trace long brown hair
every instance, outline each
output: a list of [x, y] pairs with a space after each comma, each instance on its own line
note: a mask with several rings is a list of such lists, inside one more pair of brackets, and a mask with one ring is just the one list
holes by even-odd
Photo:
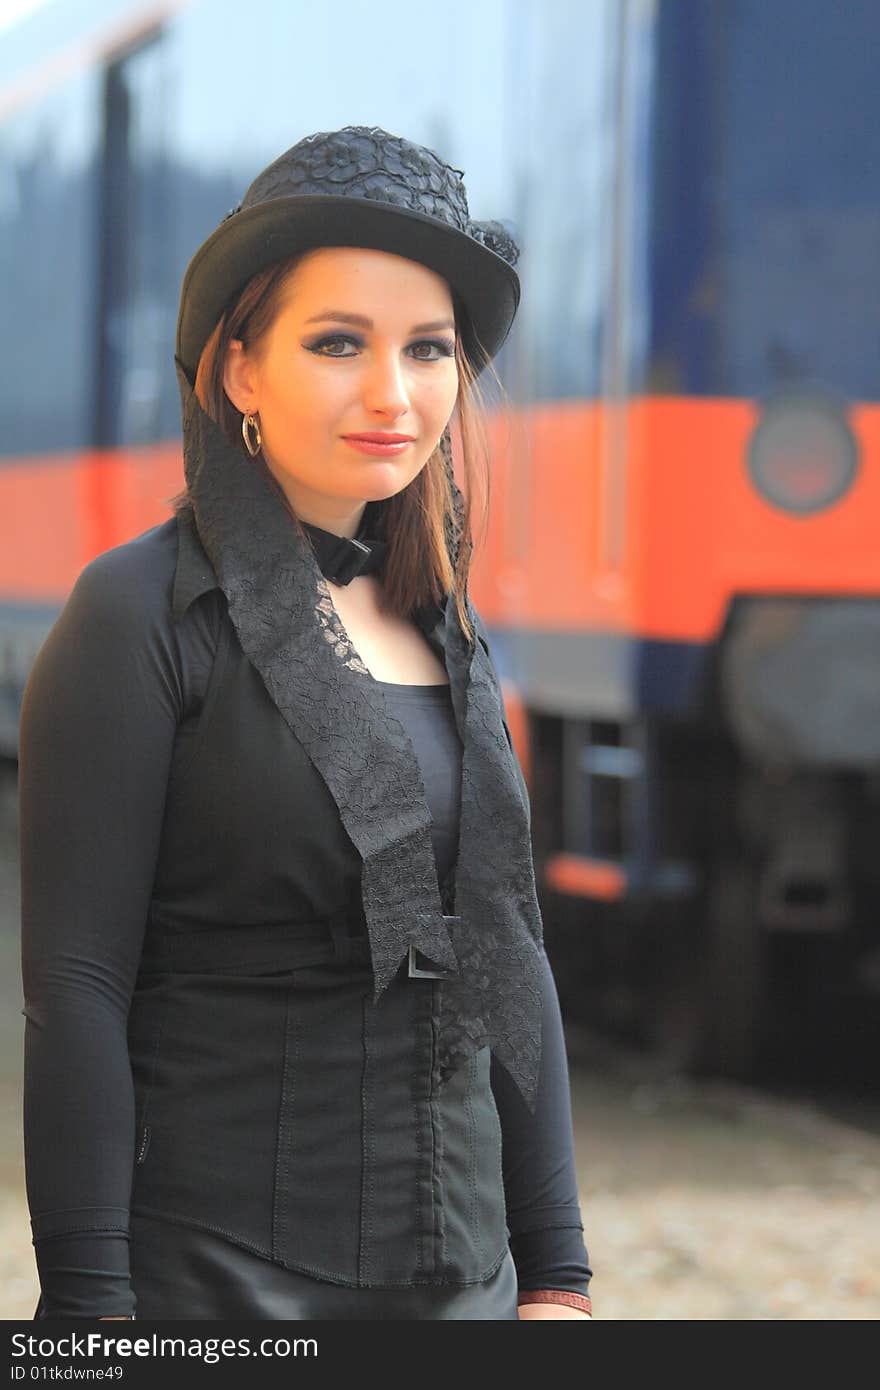
[[[479, 542], [485, 537], [491, 491], [485, 403], [471, 361], [483, 362], [503, 400], [507, 399], [502, 383], [476, 335], [460, 298], [452, 291], [457, 332], [455, 352], [459, 387], [451, 428], [457, 427], [465, 480], [461, 538], [454, 570], [446, 542], [447, 527], [454, 523], [454, 509], [443, 457], [439, 445], [416, 477], [403, 489], [383, 503], [384, 534], [389, 546], [381, 577], [384, 611], [406, 618], [449, 593], [455, 603], [464, 635], [470, 643], [475, 638], [463, 604], [473, 541], [474, 498], [479, 498]], [[283, 305], [285, 285], [305, 253], [297, 254], [255, 275], [221, 317], [202, 352], [193, 389], [205, 413], [220, 424], [230, 441], [240, 449], [247, 465], [259, 468], [298, 524], [293, 508], [260, 454], [253, 459], [244, 446], [241, 414], [226, 395], [223, 380], [227, 352], [232, 339], [241, 340], [244, 350], [257, 353]], [[166, 500], [176, 512], [193, 502], [187, 488]]]

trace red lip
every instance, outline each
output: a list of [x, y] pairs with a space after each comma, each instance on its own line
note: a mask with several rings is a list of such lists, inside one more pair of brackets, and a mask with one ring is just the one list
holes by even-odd
[[368, 432], [370, 433], [350, 434], [341, 437], [346, 439], [363, 440], [368, 442], [389, 444], [393, 443], [412, 442], [415, 437], [401, 434], [382, 432]]

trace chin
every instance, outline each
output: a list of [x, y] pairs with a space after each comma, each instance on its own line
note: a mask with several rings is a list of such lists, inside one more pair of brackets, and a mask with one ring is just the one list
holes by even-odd
[[[418, 474], [395, 478], [392, 471], [391, 478], [386, 471], [383, 477], [365, 477], [360, 480], [360, 492], [365, 502], [387, 500], [404, 490], [414, 479]], [[389, 470], [389, 464], [383, 463], [383, 470]]]

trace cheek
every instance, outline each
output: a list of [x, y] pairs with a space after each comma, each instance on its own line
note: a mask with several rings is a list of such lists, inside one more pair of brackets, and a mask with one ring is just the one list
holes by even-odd
[[332, 422], [339, 405], [339, 390], [320, 373], [300, 372], [295, 381], [281, 383], [274, 388], [267, 403], [270, 411], [270, 424], [272, 432], [278, 436], [294, 436], [298, 438], [319, 434], [326, 429], [328, 421]]
[[438, 378], [425, 382], [420, 382], [415, 398], [419, 403], [419, 408], [426, 420], [430, 419], [432, 426], [445, 422], [453, 412], [458, 392], [458, 375], [454, 368], [449, 371], [436, 374]]

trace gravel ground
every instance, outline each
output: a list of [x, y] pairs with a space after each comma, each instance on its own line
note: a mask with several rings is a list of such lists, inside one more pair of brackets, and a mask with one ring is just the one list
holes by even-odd
[[[824, 1115], [809, 1104], [774, 1101], [756, 1090], [653, 1074], [649, 1059], [616, 1048], [580, 1027], [569, 1026], [568, 1039], [582, 1212], [594, 1276], [591, 1288], [596, 1319], [876, 1319], [880, 1314], [880, 1138]], [[31, 1319], [39, 1295], [26, 1205], [21, 1143], [21, 1051], [24, 1025], [19, 968], [17, 843], [8, 782], [0, 786], [0, 963], [0, 1317]]]
[[650, 1063], [638, 1056], [629, 1056], [572, 1027], [568, 1034], [582, 1210], [593, 1271], [594, 1317], [609, 1319], [874, 1319], [880, 1316], [880, 1138], [822, 1115], [809, 1104], [780, 1103], [744, 1087], [651, 1076]]

